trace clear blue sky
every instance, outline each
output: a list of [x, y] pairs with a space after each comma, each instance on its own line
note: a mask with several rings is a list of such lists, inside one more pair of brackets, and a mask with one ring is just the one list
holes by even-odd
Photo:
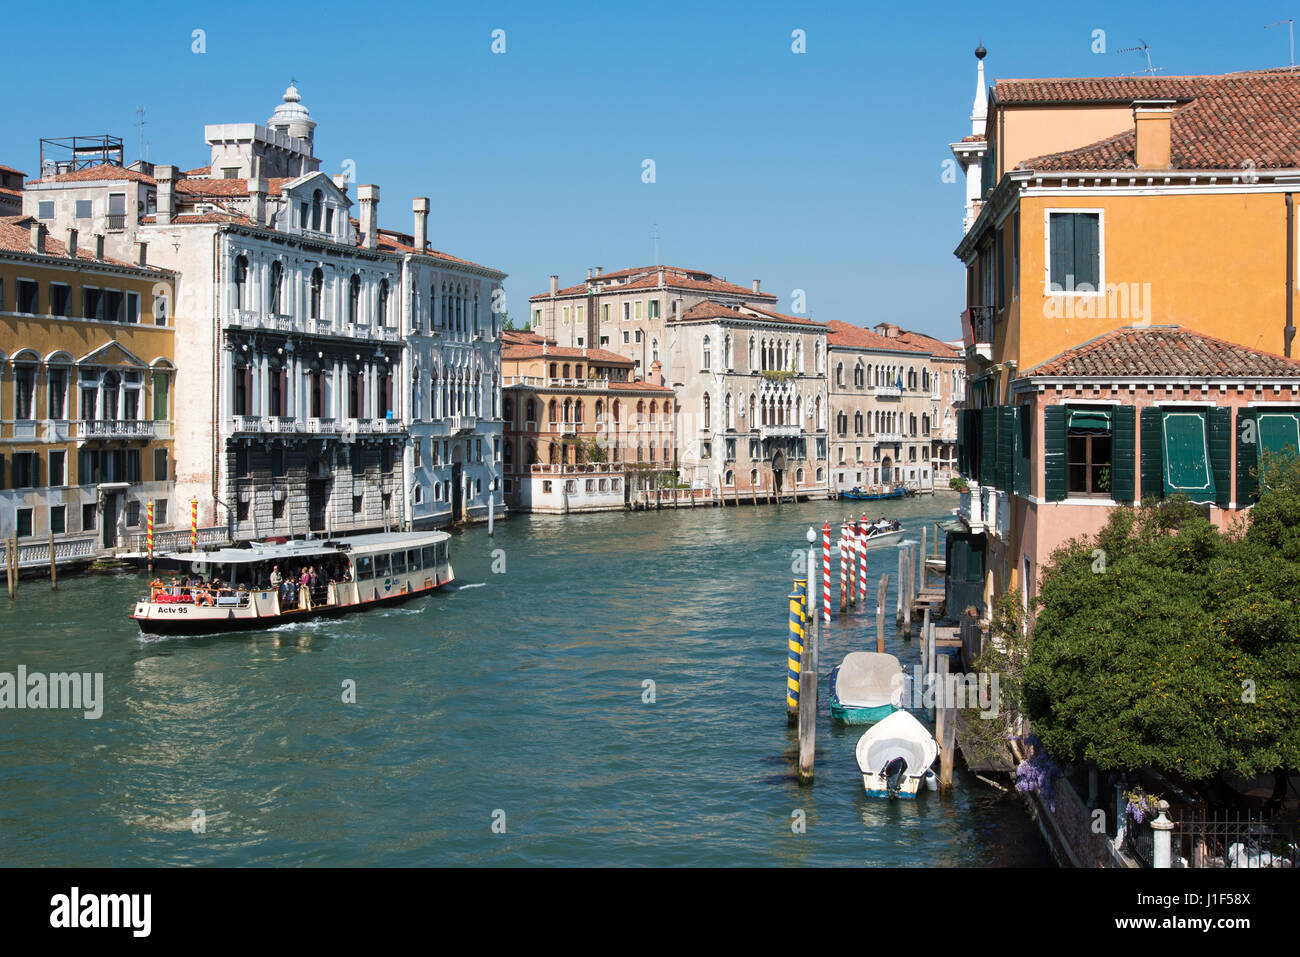
[[[32, 58], [10, 60], [7, 119], [0, 131], [0, 161], [36, 175], [39, 138], [108, 132], [125, 138], [128, 163], [139, 155], [135, 107], [147, 108], [149, 159], [186, 168], [207, 164], [204, 123], [266, 121], [292, 75], [317, 124], [316, 152], [329, 173], [354, 160], [359, 181], [381, 185], [380, 224], [411, 230], [411, 196], [431, 196], [430, 241], [438, 248], [506, 271], [510, 311], [519, 318], [553, 272], [570, 285], [596, 264], [612, 269], [653, 263], [652, 227], [659, 225], [661, 261], [708, 270], [744, 284], [756, 277], [789, 308], [792, 289], [805, 289], [809, 315], [866, 325], [885, 320], [945, 338], [957, 337], [963, 278], [952, 251], [959, 239], [964, 186], [940, 180], [948, 144], [969, 132], [977, 40], [988, 48], [988, 78], [1113, 75], [1142, 70], [1146, 59], [1117, 51], [1145, 40], [1164, 75], [1262, 68], [1288, 63], [1287, 26], [1265, 31], [1265, 25], [1300, 12], [1300, 4], [1237, 2], [1230, 6], [1177, 2], [1056, 6], [984, 3], [951, 10], [920, 3], [553, 3], [326, 3], [263, 6], [228, 3], [207, 10], [163, 4], [15, 4], [5, 14], [6, 31]], [[491, 53], [494, 29], [506, 31], [506, 54]], [[645, 158], [656, 161], [657, 183], [641, 182]], [[794, 29], [805, 30], [807, 53], [791, 52]], [[195, 29], [206, 30], [206, 54], [191, 52]], [[1091, 51], [1097, 29], [1105, 30], [1106, 54]]]

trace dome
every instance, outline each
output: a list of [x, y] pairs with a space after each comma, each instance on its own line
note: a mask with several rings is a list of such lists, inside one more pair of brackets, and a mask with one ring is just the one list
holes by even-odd
[[293, 137], [311, 141], [316, 123], [310, 117], [309, 110], [301, 104], [301, 96], [293, 81], [283, 95], [283, 103], [275, 108], [272, 116], [268, 121], [268, 125], [271, 129], [284, 132]]

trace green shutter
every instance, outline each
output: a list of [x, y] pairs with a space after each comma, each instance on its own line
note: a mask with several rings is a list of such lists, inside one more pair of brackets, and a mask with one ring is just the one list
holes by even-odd
[[1013, 481], [1013, 492], [1018, 495], [1028, 497], [1031, 491], [1031, 462], [1030, 453], [1032, 446], [1032, 427], [1033, 423], [1032, 406], [1015, 406], [1015, 463]]
[[1239, 507], [1244, 507], [1255, 501], [1257, 489], [1256, 477], [1252, 472], [1258, 465], [1258, 426], [1255, 409], [1242, 408], [1237, 410], [1236, 457], [1236, 501]]
[[1142, 408], [1140, 417], [1141, 429], [1140, 435], [1141, 445], [1141, 495], [1143, 499], [1151, 497], [1161, 500], [1164, 496], [1163, 460], [1163, 427], [1161, 411], [1158, 407]]
[[1055, 405], [1044, 408], [1045, 497], [1046, 501], [1061, 501], [1067, 497], [1066, 462], [1066, 430], [1067, 408], [1060, 405]]
[[1135, 430], [1136, 411], [1133, 406], [1116, 406], [1113, 411], [1111, 420], [1112, 448], [1111, 491], [1112, 498], [1118, 503], [1132, 503], [1135, 497]]
[[980, 456], [978, 465], [979, 477], [979, 484], [985, 486], [994, 486], [996, 481], [997, 449], [997, 406], [987, 406], [979, 410]]
[[1258, 453], [1260, 459], [1268, 458], [1272, 462], [1285, 456], [1295, 457], [1300, 449], [1300, 415], [1294, 412], [1262, 409], [1257, 412], [1257, 433]]
[[1232, 464], [1231, 459], [1232, 433], [1231, 409], [1224, 407], [1215, 407], [1208, 410], [1207, 418], [1209, 455], [1214, 484], [1214, 501], [1219, 508], [1227, 508], [1231, 502], [1231, 493], [1230, 480]]
[[1050, 244], [1050, 281], [1053, 287], [1062, 290], [1066, 289], [1069, 277], [1074, 271], [1074, 232], [1073, 225], [1074, 217], [1068, 214], [1051, 214], [1049, 218]]
[[1174, 408], [1162, 410], [1164, 435], [1164, 490], [1167, 497], [1180, 493], [1196, 504], [1211, 504], [1216, 501], [1215, 486], [1209, 447], [1209, 430], [1205, 408]]
[[1074, 253], [1073, 274], [1076, 288], [1086, 284], [1095, 292], [1099, 287], [1099, 214], [1079, 213], [1071, 217], [1074, 221]]
[[957, 470], [960, 475], [968, 475], [967, 454], [967, 442], [968, 410], [963, 409], [958, 411], [957, 420]]
[[995, 483], [998, 490], [1011, 493], [1014, 479], [1015, 463], [1015, 447], [1017, 435], [1017, 407], [1008, 405], [998, 407], [997, 467], [995, 477]]

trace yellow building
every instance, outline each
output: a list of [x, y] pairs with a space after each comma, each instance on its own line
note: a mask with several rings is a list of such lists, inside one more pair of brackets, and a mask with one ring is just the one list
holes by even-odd
[[34, 218], [0, 217], [0, 537], [19, 539], [25, 564], [34, 564], [37, 552], [47, 562], [49, 536], [53, 533], [59, 560], [84, 560], [134, 547], [145, 530], [148, 502], [155, 502], [155, 529], [188, 524], [188, 511], [171, 500], [173, 470], [171, 425], [174, 379], [172, 302], [176, 277], [171, 272], [143, 264], [145, 250], [134, 264], [104, 257], [101, 235], [82, 243], [74, 229], [57, 241]]

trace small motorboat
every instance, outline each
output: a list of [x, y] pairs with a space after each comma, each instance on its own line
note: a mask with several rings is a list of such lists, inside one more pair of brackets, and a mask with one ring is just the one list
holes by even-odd
[[892, 544], [896, 544], [901, 540], [903, 533], [901, 523], [896, 520], [892, 521], [881, 520], [868, 526], [866, 536], [862, 541], [863, 547], [872, 548]]
[[926, 780], [926, 776], [937, 755], [937, 745], [932, 735], [913, 715], [904, 710], [898, 710], [879, 721], [862, 736], [856, 747], [856, 757], [867, 795], [875, 797], [914, 799]]
[[875, 486], [865, 489], [857, 487], [839, 492], [839, 497], [852, 500], [877, 500], [903, 498], [907, 493], [906, 489], [901, 486], [890, 487], [886, 486]]
[[831, 693], [830, 706], [832, 718], [851, 725], [869, 725], [881, 720], [902, 707], [904, 682], [902, 666], [897, 658], [890, 654], [871, 652], [851, 652], [832, 672], [830, 678]]

